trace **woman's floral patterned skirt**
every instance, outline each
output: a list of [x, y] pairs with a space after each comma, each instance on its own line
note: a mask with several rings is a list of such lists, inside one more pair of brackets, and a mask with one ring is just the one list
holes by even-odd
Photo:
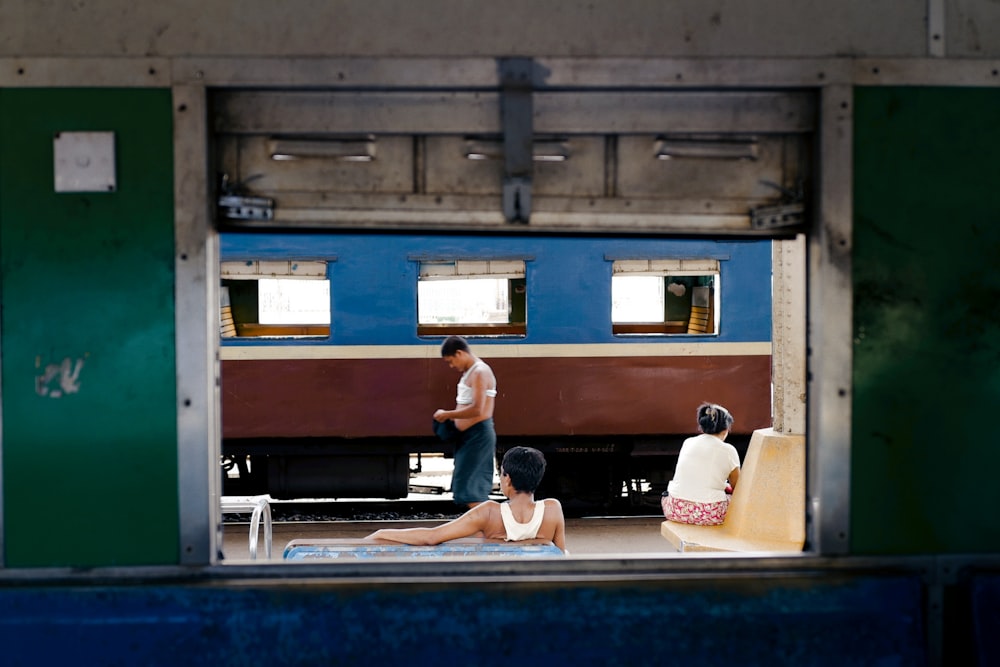
[[666, 519], [676, 522], [697, 525], [719, 525], [723, 523], [729, 504], [729, 499], [712, 503], [702, 503], [685, 500], [664, 494], [661, 498], [661, 505]]

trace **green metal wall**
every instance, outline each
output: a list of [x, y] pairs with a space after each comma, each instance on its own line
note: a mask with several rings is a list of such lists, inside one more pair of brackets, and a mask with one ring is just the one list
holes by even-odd
[[[2, 306], [3, 526], [7, 567], [169, 564], [178, 562], [177, 452], [174, 295], [173, 162], [171, 94], [166, 89], [4, 89], [0, 91], [0, 282]], [[60, 131], [114, 131], [116, 145], [117, 191], [112, 193], [55, 193], [53, 170], [53, 136]], [[49, 364], [61, 368], [54, 378], [42, 384]], [[61, 367], [66, 359], [70, 371], [65, 379]]]
[[996, 515], [998, 445], [996, 427], [1000, 404], [1000, 90], [944, 88], [858, 88], [855, 95], [854, 178], [854, 391], [852, 441], [851, 552], [869, 554], [1000, 552], [1000, 519]]

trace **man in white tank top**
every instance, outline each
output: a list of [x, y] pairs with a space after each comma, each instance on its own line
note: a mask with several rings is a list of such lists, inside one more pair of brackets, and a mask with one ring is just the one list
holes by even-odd
[[438, 526], [379, 530], [369, 535], [367, 539], [388, 541], [414, 545], [435, 545], [443, 542], [466, 537], [480, 537], [490, 540], [550, 542], [568, 555], [565, 539], [565, 519], [560, 502], [553, 498], [535, 500], [534, 493], [544, 474], [546, 463], [543, 454], [534, 448], [515, 447], [505, 453], [501, 467], [500, 489], [507, 500], [504, 504], [489, 500], [470, 509], [458, 518]]
[[497, 383], [492, 368], [472, 353], [466, 341], [458, 336], [449, 336], [442, 344], [441, 355], [451, 368], [462, 373], [457, 389], [455, 409], [437, 409], [433, 415], [435, 433], [446, 442], [454, 442], [455, 449], [452, 488], [454, 502], [471, 508], [487, 500], [493, 484], [496, 436], [492, 418], [497, 394]]

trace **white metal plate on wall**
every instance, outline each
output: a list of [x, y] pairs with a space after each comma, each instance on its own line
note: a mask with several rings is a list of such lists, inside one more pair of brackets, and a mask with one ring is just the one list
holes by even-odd
[[114, 192], [116, 188], [115, 145], [113, 132], [60, 132], [55, 135], [53, 139], [55, 187], [55, 192]]

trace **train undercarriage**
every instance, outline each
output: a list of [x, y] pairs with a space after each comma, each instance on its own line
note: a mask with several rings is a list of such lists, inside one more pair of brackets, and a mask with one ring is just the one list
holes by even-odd
[[[223, 494], [238, 496], [267, 494], [276, 499], [329, 498], [405, 498], [414, 491], [446, 492], [450, 478], [444, 479], [441, 489], [415, 489], [410, 480], [421, 473], [422, 455], [440, 454], [449, 459], [454, 453], [449, 446], [431, 437], [424, 439], [365, 438], [349, 439], [320, 438], [227, 440], [222, 443]], [[683, 437], [679, 436], [639, 436], [554, 438], [499, 436], [497, 448], [497, 465], [507, 449], [519, 445], [535, 447], [545, 454], [547, 463], [546, 473], [536, 495], [559, 498], [564, 504], [580, 504], [608, 509], [620, 506], [658, 505], [660, 495], [670, 480]], [[749, 435], [735, 434], [729, 438], [743, 456], [749, 441]]]

